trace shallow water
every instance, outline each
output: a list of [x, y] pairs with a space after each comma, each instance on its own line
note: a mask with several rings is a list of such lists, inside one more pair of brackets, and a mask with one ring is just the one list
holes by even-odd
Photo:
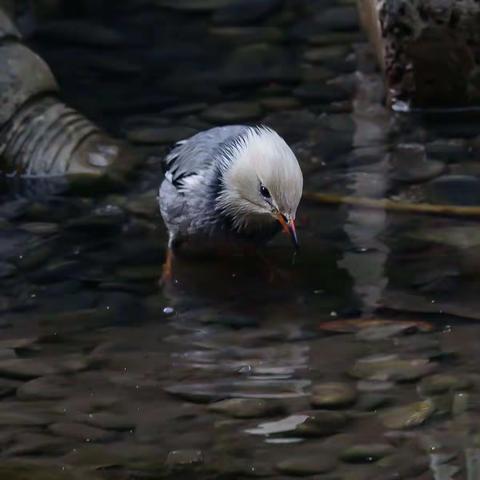
[[[154, 196], [161, 180], [160, 159], [166, 150], [165, 127], [192, 131], [219, 123], [223, 113], [212, 114], [208, 106], [225, 100], [252, 101], [258, 112], [228, 114], [253, 117], [278, 129], [290, 141], [303, 165], [308, 190], [400, 199], [478, 205], [477, 119], [473, 113], [424, 117], [390, 115], [381, 105], [381, 84], [353, 19], [349, 26], [344, 15], [324, 14], [334, 3], [290, 2], [260, 29], [224, 32], [230, 40], [206, 32], [212, 27], [209, 14], [171, 12], [136, 1], [136, 7], [106, 11], [100, 21], [123, 36], [123, 43], [100, 52], [92, 48], [92, 32], [63, 44], [52, 42], [52, 31], [30, 38], [58, 74], [68, 100], [117, 134], [141, 140], [138, 150], [146, 159], [144, 168], [123, 191], [96, 195], [46, 195], [44, 183], [5, 180], [0, 208], [0, 283], [0, 412], [1, 478], [15, 479], [284, 478], [305, 475], [320, 479], [474, 479], [479, 478], [480, 378], [479, 373], [478, 221], [471, 219], [402, 215], [350, 206], [326, 207], [304, 202], [299, 213], [300, 253], [294, 257], [287, 239], [280, 235], [264, 253], [271, 267], [256, 257], [177, 259], [174, 283], [163, 289], [158, 286], [166, 238]], [[312, 93], [308, 79], [315, 71], [343, 87]], [[237, 54], [229, 72], [218, 75], [226, 60]], [[312, 53], [317, 42], [328, 42], [332, 49]], [[261, 54], [244, 53], [245, 43], [256, 45]], [[175, 35], [175, 25], [183, 25], [185, 38]], [[196, 49], [191, 40], [211, 46]], [[219, 61], [212, 45], [225, 56]], [[251, 70], [238, 68], [250, 61]]]

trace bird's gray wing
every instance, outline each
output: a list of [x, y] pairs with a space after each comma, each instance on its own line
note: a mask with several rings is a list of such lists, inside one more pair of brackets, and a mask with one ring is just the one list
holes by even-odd
[[176, 186], [180, 186], [183, 179], [189, 176], [197, 174], [211, 165], [215, 160], [218, 153], [226, 143], [248, 131], [250, 127], [238, 125], [233, 126], [217, 127], [196, 134], [188, 139], [178, 142], [165, 159], [166, 177]]

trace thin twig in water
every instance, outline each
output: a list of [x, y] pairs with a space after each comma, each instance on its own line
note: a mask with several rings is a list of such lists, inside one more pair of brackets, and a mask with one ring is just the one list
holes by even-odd
[[303, 197], [307, 201], [318, 204], [340, 205], [342, 204], [349, 205], [371, 209], [379, 209], [393, 212], [431, 215], [469, 217], [480, 217], [480, 206], [467, 206], [445, 205], [422, 203], [416, 203], [400, 202], [387, 199], [381, 199], [362, 197], [313, 192], [304, 192]]

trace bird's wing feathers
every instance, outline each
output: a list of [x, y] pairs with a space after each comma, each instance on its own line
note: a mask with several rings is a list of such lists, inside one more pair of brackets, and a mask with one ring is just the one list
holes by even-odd
[[176, 186], [180, 186], [185, 178], [199, 173], [203, 170], [209, 168], [216, 159], [218, 154], [226, 142], [245, 133], [251, 127], [237, 125], [235, 126], [217, 127], [197, 134], [188, 139], [177, 142], [175, 146], [165, 159], [166, 171], [166, 177]]

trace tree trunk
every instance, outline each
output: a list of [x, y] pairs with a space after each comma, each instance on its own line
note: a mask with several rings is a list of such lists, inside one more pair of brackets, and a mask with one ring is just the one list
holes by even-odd
[[454, 107], [480, 105], [480, 3], [473, 0], [358, 0], [360, 15], [363, 24], [375, 49], [387, 84], [389, 101], [393, 108], [399, 110], [420, 107]]

